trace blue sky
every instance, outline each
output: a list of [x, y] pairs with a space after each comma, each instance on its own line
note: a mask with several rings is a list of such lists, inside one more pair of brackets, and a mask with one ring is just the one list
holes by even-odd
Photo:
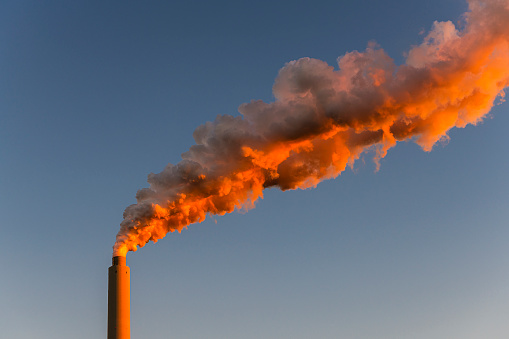
[[[458, 0], [416, 2], [367, 0], [354, 2], [189, 2], [175, 3], [28, 1], [4, 1], [0, 6], [0, 209], [2, 217], [0, 299], [0, 336], [7, 338], [90, 338], [106, 336], [107, 269], [124, 208], [135, 201], [136, 190], [147, 186], [146, 174], [161, 171], [168, 162], [176, 163], [193, 142], [193, 129], [220, 114], [236, 115], [238, 106], [255, 98], [273, 102], [271, 88], [278, 71], [286, 62], [303, 57], [319, 58], [337, 67], [336, 58], [351, 50], [362, 50], [374, 40], [400, 65], [405, 51], [420, 42], [435, 20], [458, 21], [468, 5]], [[335, 180], [323, 182], [316, 189], [291, 191], [268, 190], [254, 210], [209, 219], [179, 234], [173, 234], [126, 257], [131, 270], [131, 331], [134, 338], [506, 338], [508, 331], [509, 275], [503, 268], [509, 265], [507, 253], [509, 188], [506, 131], [509, 107], [506, 103], [496, 106], [483, 124], [450, 131], [450, 141], [426, 154], [414, 143], [401, 143], [389, 151], [377, 173], [369, 154]]]

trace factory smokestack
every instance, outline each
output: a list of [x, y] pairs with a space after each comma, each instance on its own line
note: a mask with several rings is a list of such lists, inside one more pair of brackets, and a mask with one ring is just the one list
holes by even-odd
[[112, 258], [112, 265], [108, 271], [108, 320], [107, 339], [130, 339], [130, 270], [128, 266], [126, 266], [126, 256], [116, 256]]

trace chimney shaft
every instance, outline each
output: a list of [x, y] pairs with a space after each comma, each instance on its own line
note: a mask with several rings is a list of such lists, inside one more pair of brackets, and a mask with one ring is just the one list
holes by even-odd
[[108, 322], [107, 339], [130, 339], [130, 270], [128, 266], [126, 266], [126, 257], [118, 256], [112, 258], [112, 265], [108, 271]]

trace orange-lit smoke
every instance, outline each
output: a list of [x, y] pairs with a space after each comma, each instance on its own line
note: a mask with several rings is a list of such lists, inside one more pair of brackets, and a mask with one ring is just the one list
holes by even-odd
[[320, 60], [305, 58], [289, 62], [280, 70], [273, 87], [275, 102], [252, 101], [239, 107], [240, 116], [223, 115], [198, 127], [193, 134], [196, 143], [182, 156], [183, 160], [175, 165], [169, 165], [160, 173], [147, 176], [150, 187], [137, 191], [137, 203], [126, 208], [114, 248], [114, 255], [123, 255], [145, 245], [149, 240], [156, 241], [170, 232], [179, 231], [193, 223], [203, 221], [207, 214], [222, 215], [238, 209], [252, 208], [257, 199], [263, 197], [264, 188], [276, 186], [283, 190], [313, 187], [325, 179], [335, 178], [366, 151], [374, 150], [376, 164], [398, 141], [413, 140], [428, 152], [436, 142], [447, 137], [450, 128], [477, 124], [486, 116], [497, 98], [503, 101], [505, 87], [509, 86], [509, 0], [469, 0], [469, 11], [463, 17], [463, 29], [458, 30], [452, 22], [435, 22], [422, 44], [409, 49], [405, 65], [396, 66], [383, 50], [371, 43], [364, 52], [351, 51], [338, 59], [339, 71]]

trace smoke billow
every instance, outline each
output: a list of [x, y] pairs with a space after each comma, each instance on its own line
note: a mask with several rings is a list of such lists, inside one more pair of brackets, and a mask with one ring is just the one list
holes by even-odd
[[273, 87], [275, 102], [252, 101], [239, 106], [240, 116], [223, 115], [198, 127], [193, 134], [196, 143], [182, 157], [182, 161], [175, 165], [169, 164], [161, 173], [148, 175], [149, 187], [137, 191], [137, 203], [126, 208], [114, 248], [114, 255], [123, 255], [145, 245], [150, 240], [156, 242], [169, 232], [180, 231], [190, 224], [203, 221], [207, 214], [221, 215], [243, 208], [251, 208], [267, 187], [277, 187], [283, 190], [314, 187], [323, 180], [337, 177], [348, 166], [352, 166], [363, 152], [374, 151], [376, 164], [398, 141], [412, 140], [429, 152], [437, 141], [448, 138], [449, 129], [478, 123], [485, 117], [497, 99], [504, 101], [504, 88], [509, 85], [509, 0], [469, 0], [469, 11], [463, 15], [463, 28], [459, 29], [451, 22], [436, 22], [420, 46], [411, 47], [406, 56], [406, 63], [399, 66], [380, 48], [371, 43], [364, 52], [353, 51], [338, 58], [338, 71], [321, 60], [305, 58], [289, 62], [280, 70]]

